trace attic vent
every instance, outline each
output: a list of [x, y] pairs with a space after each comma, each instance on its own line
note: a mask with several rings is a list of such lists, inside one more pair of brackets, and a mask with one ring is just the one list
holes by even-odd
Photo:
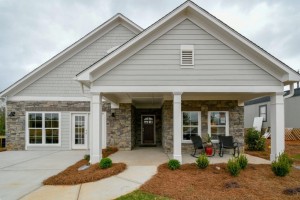
[[194, 46], [192, 45], [181, 45], [181, 65], [189, 66], [193, 66], [194, 64]]

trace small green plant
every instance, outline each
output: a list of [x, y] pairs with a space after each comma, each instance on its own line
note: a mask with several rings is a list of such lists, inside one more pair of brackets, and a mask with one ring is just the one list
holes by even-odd
[[246, 168], [248, 164], [248, 160], [246, 156], [245, 155], [241, 155], [237, 158], [237, 162], [238, 162], [241, 169], [245, 169]]
[[276, 161], [273, 161], [271, 165], [272, 170], [276, 176], [279, 176], [283, 177], [287, 175], [289, 173], [292, 166], [293, 162], [288, 156], [287, 154], [283, 153], [279, 155]]
[[266, 139], [262, 137], [260, 132], [255, 130], [254, 128], [250, 128], [249, 130], [248, 128], [247, 134], [245, 136], [245, 143], [247, 144], [248, 150], [253, 151], [264, 151], [265, 149], [265, 143]]
[[170, 159], [168, 163], [168, 168], [172, 170], [174, 170], [179, 169], [181, 165], [179, 161], [175, 159]]
[[112, 160], [109, 158], [102, 158], [99, 164], [99, 166], [101, 169], [105, 169], [111, 167], [112, 165]]
[[90, 155], [86, 154], [84, 156], [84, 160], [85, 160], [89, 161], [90, 159]]
[[227, 168], [228, 170], [232, 176], [238, 176], [241, 170], [241, 168], [237, 160], [238, 159], [231, 158], [233, 159], [229, 159], [227, 164]]
[[206, 169], [204, 168], [208, 167], [209, 163], [209, 161], [206, 155], [205, 154], [201, 154], [196, 160], [196, 162], [197, 166], [201, 169]]

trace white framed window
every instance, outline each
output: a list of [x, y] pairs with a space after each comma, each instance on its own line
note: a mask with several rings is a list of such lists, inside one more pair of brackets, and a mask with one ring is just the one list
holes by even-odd
[[192, 45], [181, 45], [181, 55], [180, 53], [181, 59], [180, 57], [181, 61], [181, 68], [194, 68], [194, 46]]
[[60, 121], [61, 117], [60, 118], [60, 113], [56, 112], [27, 112], [26, 115], [26, 136], [27, 146], [42, 145], [60, 145], [61, 143], [61, 131], [60, 129], [61, 125]]
[[190, 143], [191, 141], [191, 136], [194, 135], [201, 135], [201, 112], [197, 111], [183, 111], [182, 114], [182, 142], [185, 142]]
[[212, 141], [218, 141], [218, 137], [221, 136], [228, 136], [229, 134], [229, 112], [227, 111], [209, 111], [208, 114], [208, 133], [211, 137]]
[[267, 122], [267, 105], [262, 105], [260, 106], [259, 107], [259, 117], [263, 117], [263, 122]]

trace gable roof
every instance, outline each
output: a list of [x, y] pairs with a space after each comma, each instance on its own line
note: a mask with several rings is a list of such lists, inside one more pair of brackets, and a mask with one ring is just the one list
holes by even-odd
[[294, 70], [245, 37], [218, 19], [214, 16], [191, 1], [187, 1], [159, 20], [139, 34], [121, 46], [117, 49], [96, 62], [95, 63], [78, 74], [75, 79], [87, 84], [92, 82], [105, 74], [139, 50], [141, 49], [155, 39], [159, 37], [163, 29], [163, 27], [170, 26], [174, 21], [188, 18], [209, 33], [248, 59], [285, 84], [292, 82], [300, 81], [300, 75]]
[[0, 96], [5, 96], [17, 93], [18, 92], [23, 89], [49, 72], [88, 46], [108, 32], [118, 25], [122, 24], [124, 26], [136, 34], [139, 34], [143, 29], [139, 26], [123, 15], [118, 13], [90, 32], [56, 55], [35, 69], [13, 84], [1, 92]]

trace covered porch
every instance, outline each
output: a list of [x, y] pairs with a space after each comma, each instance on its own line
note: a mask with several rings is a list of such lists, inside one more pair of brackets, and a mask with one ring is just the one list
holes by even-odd
[[[190, 135], [184, 136], [183, 112], [195, 112], [199, 113], [198, 133], [202, 138], [208, 134], [212, 136], [217, 136], [222, 128], [215, 128], [216, 131], [212, 130], [210, 119], [213, 111], [221, 112], [228, 116], [224, 128], [225, 134], [232, 135], [243, 144], [244, 131], [243, 120], [243, 102], [255, 98], [265, 96], [271, 96], [272, 102], [271, 112], [272, 120], [271, 118], [272, 147], [270, 159], [274, 160], [278, 154], [284, 151], [284, 120], [283, 95], [281, 87], [272, 88], [268, 87], [252, 88], [248, 87], [192, 87], [178, 88], [172, 92], [172, 87], [135, 87], [131, 86], [123, 87], [110, 87], [100, 86], [91, 88], [92, 97], [91, 106], [91, 113], [90, 136], [91, 140], [90, 147], [91, 163], [97, 163], [101, 158], [98, 149], [101, 149], [102, 127], [103, 125], [100, 113], [102, 113], [102, 98], [111, 103], [111, 112], [115, 114], [122, 112], [121, 106], [126, 104], [130, 109], [130, 115], [139, 117], [132, 117], [126, 126], [131, 132], [127, 141], [131, 143], [129, 150], [136, 146], [141, 146], [147, 142], [143, 137], [143, 120], [149, 120], [148, 116], [156, 118], [156, 114], [150, 111], [161, 111], [161, 137], [156, 132], [150, 140], [157, 146], [161, 144], [165, 152], [171, 154], [173, 158], [183, 162], [183, 153], [191, 152], [192, 146], [191, 141], [188, 141]], [[149, 113], [142, 113], [136, 114], [138, 110], [149, 111]], [[138, 131], [136, 127], [141, 127]], [[135, 122], [140, 119], [139, 123]]]

